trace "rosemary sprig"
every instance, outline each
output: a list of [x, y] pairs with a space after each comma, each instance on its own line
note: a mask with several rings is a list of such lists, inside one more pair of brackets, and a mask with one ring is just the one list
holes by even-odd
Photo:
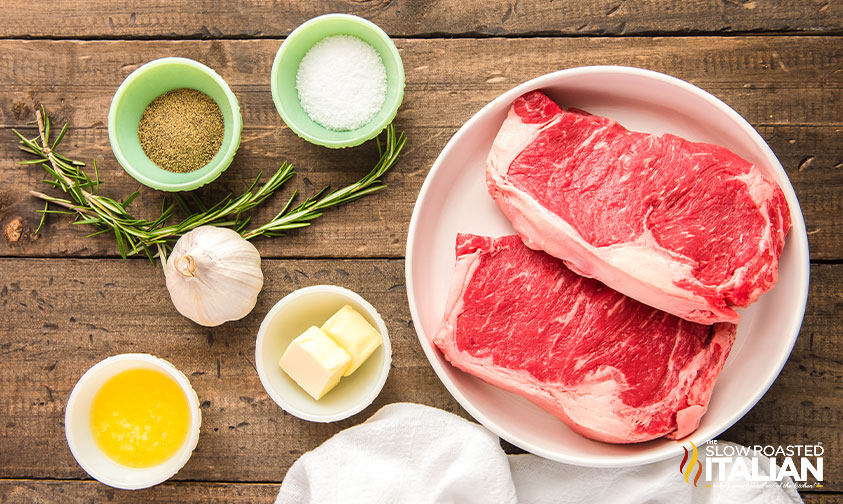
[[399, 154], [406, 141], [403, 132], [396, 138], [394, 127], [390, 124], [387, 128], [385, 147], [377, 139], [378, 150], [380, 159], [371, 171], [357, 182], [334, 191], [329, 191], [327, 187], [312, 197], [307, 199], [295, 207], [290, 208], [296, 195], [295, 192], [278, 214], [268, 222], [254, 229], [241, 233], [244, 238], [249, 239], [259, 236], [280, 236], [286, 230], [309, 226], [311, 221], [321, 216], [323, 210], [335, 206], [339, 206], [380, 190], [385, 187], [381, 182], [381, 177], [393, 166], [397, 163]]
[[[229, 195], [208, 208], [195, 194], [191, 193], [192, 201], [199, 211], [193, 211], [184, 199], [173, 193], [173, 204], [164, 199], [160, 216], [153, 220], [140, 219], [129, 214], [128, 208], [137, 195], [137, 190], [120, 202], [99, 194], [100, 180], [96, 164], [93, 179], [83, 169], [86, 164], [68, 158], [55, 151], [69, 128], [65, 123], [56, 139], [50, 142], [50, 119], [42, 105], [36, 113], [39, 136], [29, 139], [16, 130], [12, 130], [19, 139], [23, 151], [35, 155], [36, 159], [20, 162], [25, 165], [40, 164], [51, 177], [42, 181], [67, 193], [68, 198], [59, 198], [35, 191], [29, 193], [45, 201], [45, 209], [38, 211], [43, 215], [35, 233], [40, 232], [47, 214], [74, 215], [74, 224], [88, 224], [98, 229], [91, 236], [107, 232], [114, 234], [122, 258], [144, 252], [152, 263], [157, 255], [165, 265], [167, 255], [178, 238], [191, 230], [203, 225], [230, 227], [247, 239], [263, 236], [282, 236], [286, 230], [306, 227], [326, 209], [344, 204], [384, 188], [380, 178], [396, 163], [405, 142], [404, 134], [396, 135], [393, 125], [387, 126], [385, 146], [378, 139], [379, 161], [368, 174], [356, 182], [332, 192], [327, 187], [315, 195], [294, 206], [295, 192], [278, 214], [269, 221], [254, 228], [246, 229], [251, 220], [248, 212], [261, 204], [295, 175], [292, 165], [286, 162], [260, 186], [261, 173], [243, 194], [235, 198]], [[187, 216], [175, 224], [166, 223], [178, 208]]]

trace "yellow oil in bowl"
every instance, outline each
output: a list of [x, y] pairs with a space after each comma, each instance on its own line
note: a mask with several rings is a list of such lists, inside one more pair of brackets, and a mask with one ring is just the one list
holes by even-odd
[[95, 441], [104, 454], [119, 464], [134, 468], [150, 467], [165, 462], [177, 453], [186, 440], [190, 426], [190, 409], [187, 397], [177, 382], [162, 372], [151, 369], [131, 369], [119, 373], [107, 380], [96, 394], [92, 402], [90, 414], [91, 430]]

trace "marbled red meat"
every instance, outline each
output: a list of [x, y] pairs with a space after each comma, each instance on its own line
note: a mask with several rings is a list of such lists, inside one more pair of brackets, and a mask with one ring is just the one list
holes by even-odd
[[630, 131], [613, 120], [573, 109], [565, 110], [537, 90], [516, 99], [495, 140], [487, 161], [486, 177], [489, 191], [527, 245], [564, 260], [576, 273], [593, 278], [641, 302], [694, 322], [707, 323], [739, 320], [733, 307], [746, 307], [777, 282], [778, 262], [790, 224], [788, 205], [780, 188], [748, 162], [722, 146], [692, 142], [670, 134], [660, 136]]
[[557, 417], [581, 435], [604, 442], [621, 443], [640, 442], [664, 436], [678, 440], [694, 431], [707, 407], [716, 380], [734, 341], [735, 325], [726, 322], [709, 326], [693, 323], [644, 305], [611, 289], [597, 281], [574, 274], [558, 259], [526, 247], [518, 236], [494, 238], [463, 234], [457, 236], [457, 260], [443, 324], [433, 341], [453, 365], [496, 386], [523, 396]]

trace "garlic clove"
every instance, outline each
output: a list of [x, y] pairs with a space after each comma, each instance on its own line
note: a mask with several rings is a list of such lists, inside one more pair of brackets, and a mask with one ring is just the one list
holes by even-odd
[[257, 301], [257, 297], [263, 285], [263, 276], [260, 266], [260, 255], [255, 247], [232, 229], [202, 225], [179, 238], [166, 264], [166, 283], [174, 306], [184, 316], [203, 326], [217, 326], [228, 321], [241, 319], [251, 312]]

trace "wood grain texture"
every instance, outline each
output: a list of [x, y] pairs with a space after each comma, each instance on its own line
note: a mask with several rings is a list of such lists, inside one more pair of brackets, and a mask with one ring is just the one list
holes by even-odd
[[279, 484], [168, 482], [149, 489], [130, 491], [114, 489], [93, 481], [0, 480], [0, 502], [7, 504], [50, 504], [59, 503], [100, 504], [106, 502], [110, 503], [143, 504], [151, 503], [162, 504], [271, 504], [277, 495]]
[[[7, 478], [41, 478], [80, 479], [86, 475], [75, 463], [64, 440], [63, 411], [68, 394], [85, 369], [109, 355], [126, 352], [152, 352], [171, 361], [189, 377], [203, 405], [202, 434], [195, 454], [174, 479], [194, 481], [280, 482], [290, 465], [301, 455], [340, 430], [360, 422], [384, 404], [411, 400], [467, 416], [434, 375], [419, 344], [407, 308], [402, 260], [265, 260], [263, 267], [267, 281], [254, 312], [242, 320], [216, 328], [200, 328], [177, 314], [169, 301], [159, 268], [113, 259], [0, 259], [0, 308], [5, 314], [0, 321], [0, 428], [0, 474]], [[262, 318], [275, 301], [297, 287], [318, 283], [336, 283], [360, 292], [384, 315], [393, 345], [393, 366], [384, 391], [373, 405], [349, 420], [327, 425], [304, 422], [282, 412], [263, 391], [254, 368], [254, 338]], [[843, 296], [836, 287], [843, 282], [843, 265], [814, 265], [806, 319], [790, 360], [764, 399], [723, 437], [746, 444], [822, 442], [829, 454], [841, 453], [843, 440], [839, 427], [843, 421], [843, 346], [838, 327]], [[826, 491], [843, 491], [843, 466], [830, 462], [825, 466]]]
[[[93, 481], [0, 480], [0, 502], [7, 504], [51, 504], [56, 502], [88, 504], [113, 503], [139, 504], [153, 502], [157, 504], [214, 504], [221, 503], [246, 504], [273, 503], [279, 488], [277, 484], [233, 483], [199, 483], [167, 482], [153, 488], [135, 491], [123, 491], [112, 489]], [[839, 504], [843, 499], [843, 495], [832, 493], [806, 493], [801, 494], [804, 504]]]
[[805, 504], [840, 504], [843, 500], [843, 494], [837, 493], [804, 492], [801, 492], [800, 496]]
[[52, 37], [191, 38], [283, 37], [306, 20], [323, 13], [342, 12], [366, 17], [379, 25], [392, 36], [442, 36], [489, 35], [493, 36], [554, 35], [613, 35], [671, 33], [796, 32], [819, 33], [838, 32], [843, 28], [841, 3], [828, 0], [791, 0], [785, 3], [759, 0], [603, 0], [546, 2], [541, 0], [478, 1], [448, 0], [395, 0], [375, 1], [331, 0], [327, 2], [247, 0], [240, 1], [188, 0], [125, 1], [117, 5], [106, 0], [79, 0], [71, 3], [31, 0], [25, 3], [10, 1], [0, 24], [0, 37]]
[[[412, 206], [427, 172], [451, 135], [477, 110], [504, 91], [525, 80], [554, 70], [587, 64], [620, 64], [649, 68], [681, 77], [714, 93], [748, 119], [767, 140], [789, 174], [806, 215], [812, 259], [843, 259], [843, 201], [837, 196], [843, 188], [841, 177], [843, 118], [843, 37], [741, 37], [719, 38], [682, 37], [678, 38], [623, 38], [397, 40], [408, 76], [405, 101], [395, 123], [409, 138], [403, 158], [386, 180], [389, 189], [327, 214], [312, 227], [275, 240], [259, 240], [257, 244], [264, 257], [402, 257]], [[349, 183], [367, 171], [377, 158], [373, 144], [339, 152], [306, 144], [283, 125], [271, 102], [268, 77], [278, 40], [244, 41], [0, 41], [0, 81], [8, 83], [0, 97], [0, 229], [19, 229], [21, 236], [13, 242], [6, 233], [0, 244], [2, 256], [114, 256], [117, 251], [109, 235], [85, 240], [87, 232], [60, 218], [51, 218], [42, 235], [33, 240], [40, 204], [25, 193], [43, 187], [38, 167], [17, 167], [23, 157], [7, 128], [25, 127], [35, 102], [44, 102], [58, 119], [70, 121], [74, 128], [64, 144], [65, 153], [84, 160], [98, 159], [107, 194], [121, 198], [139, 185], [121, 170], [112, 156], [105, 127], [110, 99], [123, 78], [144, 62], [170, 54], [194, 58], [215, 68], [228, 81], [239, 98], [244, 118], [243, 142], [234, 163], [218, 181], [200, 192], [209, 200], [244, 189], [259, 171], [273, 171], [285, 158], [297, 165], [300, 175], [292, 185], [309, 195], [325, 184]], [[160, 193], [143, 188], [135, 205], [147, 216], [160, 205]], [[255, 215], [257, 221], [268, 218], [284, 198]]]
[[[203, 416], [201, 440], [190, 461], [175, 479], [218, 481], [280, 481], [289, 466], [301, 455], [340, 430], [361, 422], [384, 404], [401, 401], [418, 401], [452, 411], [460, 410], [429, 366], [412, 328], [404, 287], [403, 260], [264, 261], [265, 287], [253, 312], [242, 320], [215, 328], [203, 328], [178, 315], [170, 302], [160, 268], [134, 261], [104, 260], [17, 259], [0, 261], [0, 357], [0, 418], [0, 474], [6, 477], [84, 478], [85, 474], [75, 463], [63, 439], [63, 409], [70, 391], [85, 369], [109, 355], [127, 352], [151, 352], [172, 362], [189, 377], [202, 403]], [[357, 291], [380, 311], [388, 327], [394, 351], [392, 368], [385, 388], [373, 405], [350, 419], [331, 424], [310, 423], [285, 414], [265, 393], [254, 367], [255, 339], [260, 321], [276, 301], [297, 287], [326, 283], [342, 285]]]
[[[29, 1], [0, 0], [0, 141], [0, 384], [0, 503], [105, 502], [272, 502], [286, 470], [300, 455], [389, 402], [415, 401], [467, 416], [434, 375], [417, 341], [407, 307], [402, 260], [412, 205], [433, 161], [459, 126], [494, 97], [524, 80], [558, 69], [591, 64], [621, 64], [654, 69], [688, 80], [721, 98], [751, 122], [780, 158], [800, 198], [808, 229], [812, 260], [843, 261], [843, 99], [843, 3], [826, 0], [679, 0], [504, 1], [414, 0], [300, 2], [271, 0]], [[286, 158], [296, 165], [300, 175], [256, 219], [267, 219], [293, 187], [308, 195], [326, 184], [345, 184], [365, 173], [377, 157], [373, 144], [345, 151], [329, 151], [303, 142], [283, 126], [269, 94], [269, 68], [282, 38], [303, 21], [326, 12], [346, 12], [372, 19], [396, 39], [407, 73], [407, 91], [396, 125], [410, 137], [405, 154], [382, 192], [326, 214], [315, 225], [284, 238], [255, 242], [265, 259], [266, 286], [252, 315], [213, 330], [196, 326], [177, 314], [169, 301], [160, 269], [141, 262], [89, 258], [117, 256], [111, 237], [83, 238], [88, 231], [52, 217], [41, 236], [32, 237], [40, 204], [24, 193], [43, 188], [37, 168], [24, 169], [9, 128], [25, 126], [37, 101], [75, 127], [65, 142], [68, 155], [100, 162], [105, 194], [121, 197], [139, 186], [118, 167], [108, 144], [105, 119], [113, 91], [132, 70], [154, 58], [177, 55], [201, 60], [222, 74], [240, 99], [245, 127], [238, 157], [221, 179], [200, 192], [208, 200], [243, 190], [259, 171], [272, 171]], [[330, 425], [305, 423], [282, 412], [265, 394], [254, 369], [254, 338], [261, 318], [276, 300], [295, 288], [316, 283], [337, 283], [358, 291], [384, 313], [394, 347], [394, 363], [384, 391], [373, 405], [349, 420]], [[204, 423], [197, 452], [173, 481], [137, 493], [114, 490], [90, 480], [74, 462], [65, 444], [62, 421], [67, 395], [86, 368], [110, 354], [148, 350], [172, 361], [189, 376], [202, 401]], [[843, 468], [836, 460], [843, 447], [843, 340], [840, 331], [843, 264], [813, 264], [809, 302], [802, 333], [782, 374], [760, 403], [721, 437], [746, 444], [823, 443], [827, 450], [825, 489], [802, 494], [807, 504], [843, 503]], [[135, 206], [147, 216], [160, 202], [160, 193], [143, 188]]]

